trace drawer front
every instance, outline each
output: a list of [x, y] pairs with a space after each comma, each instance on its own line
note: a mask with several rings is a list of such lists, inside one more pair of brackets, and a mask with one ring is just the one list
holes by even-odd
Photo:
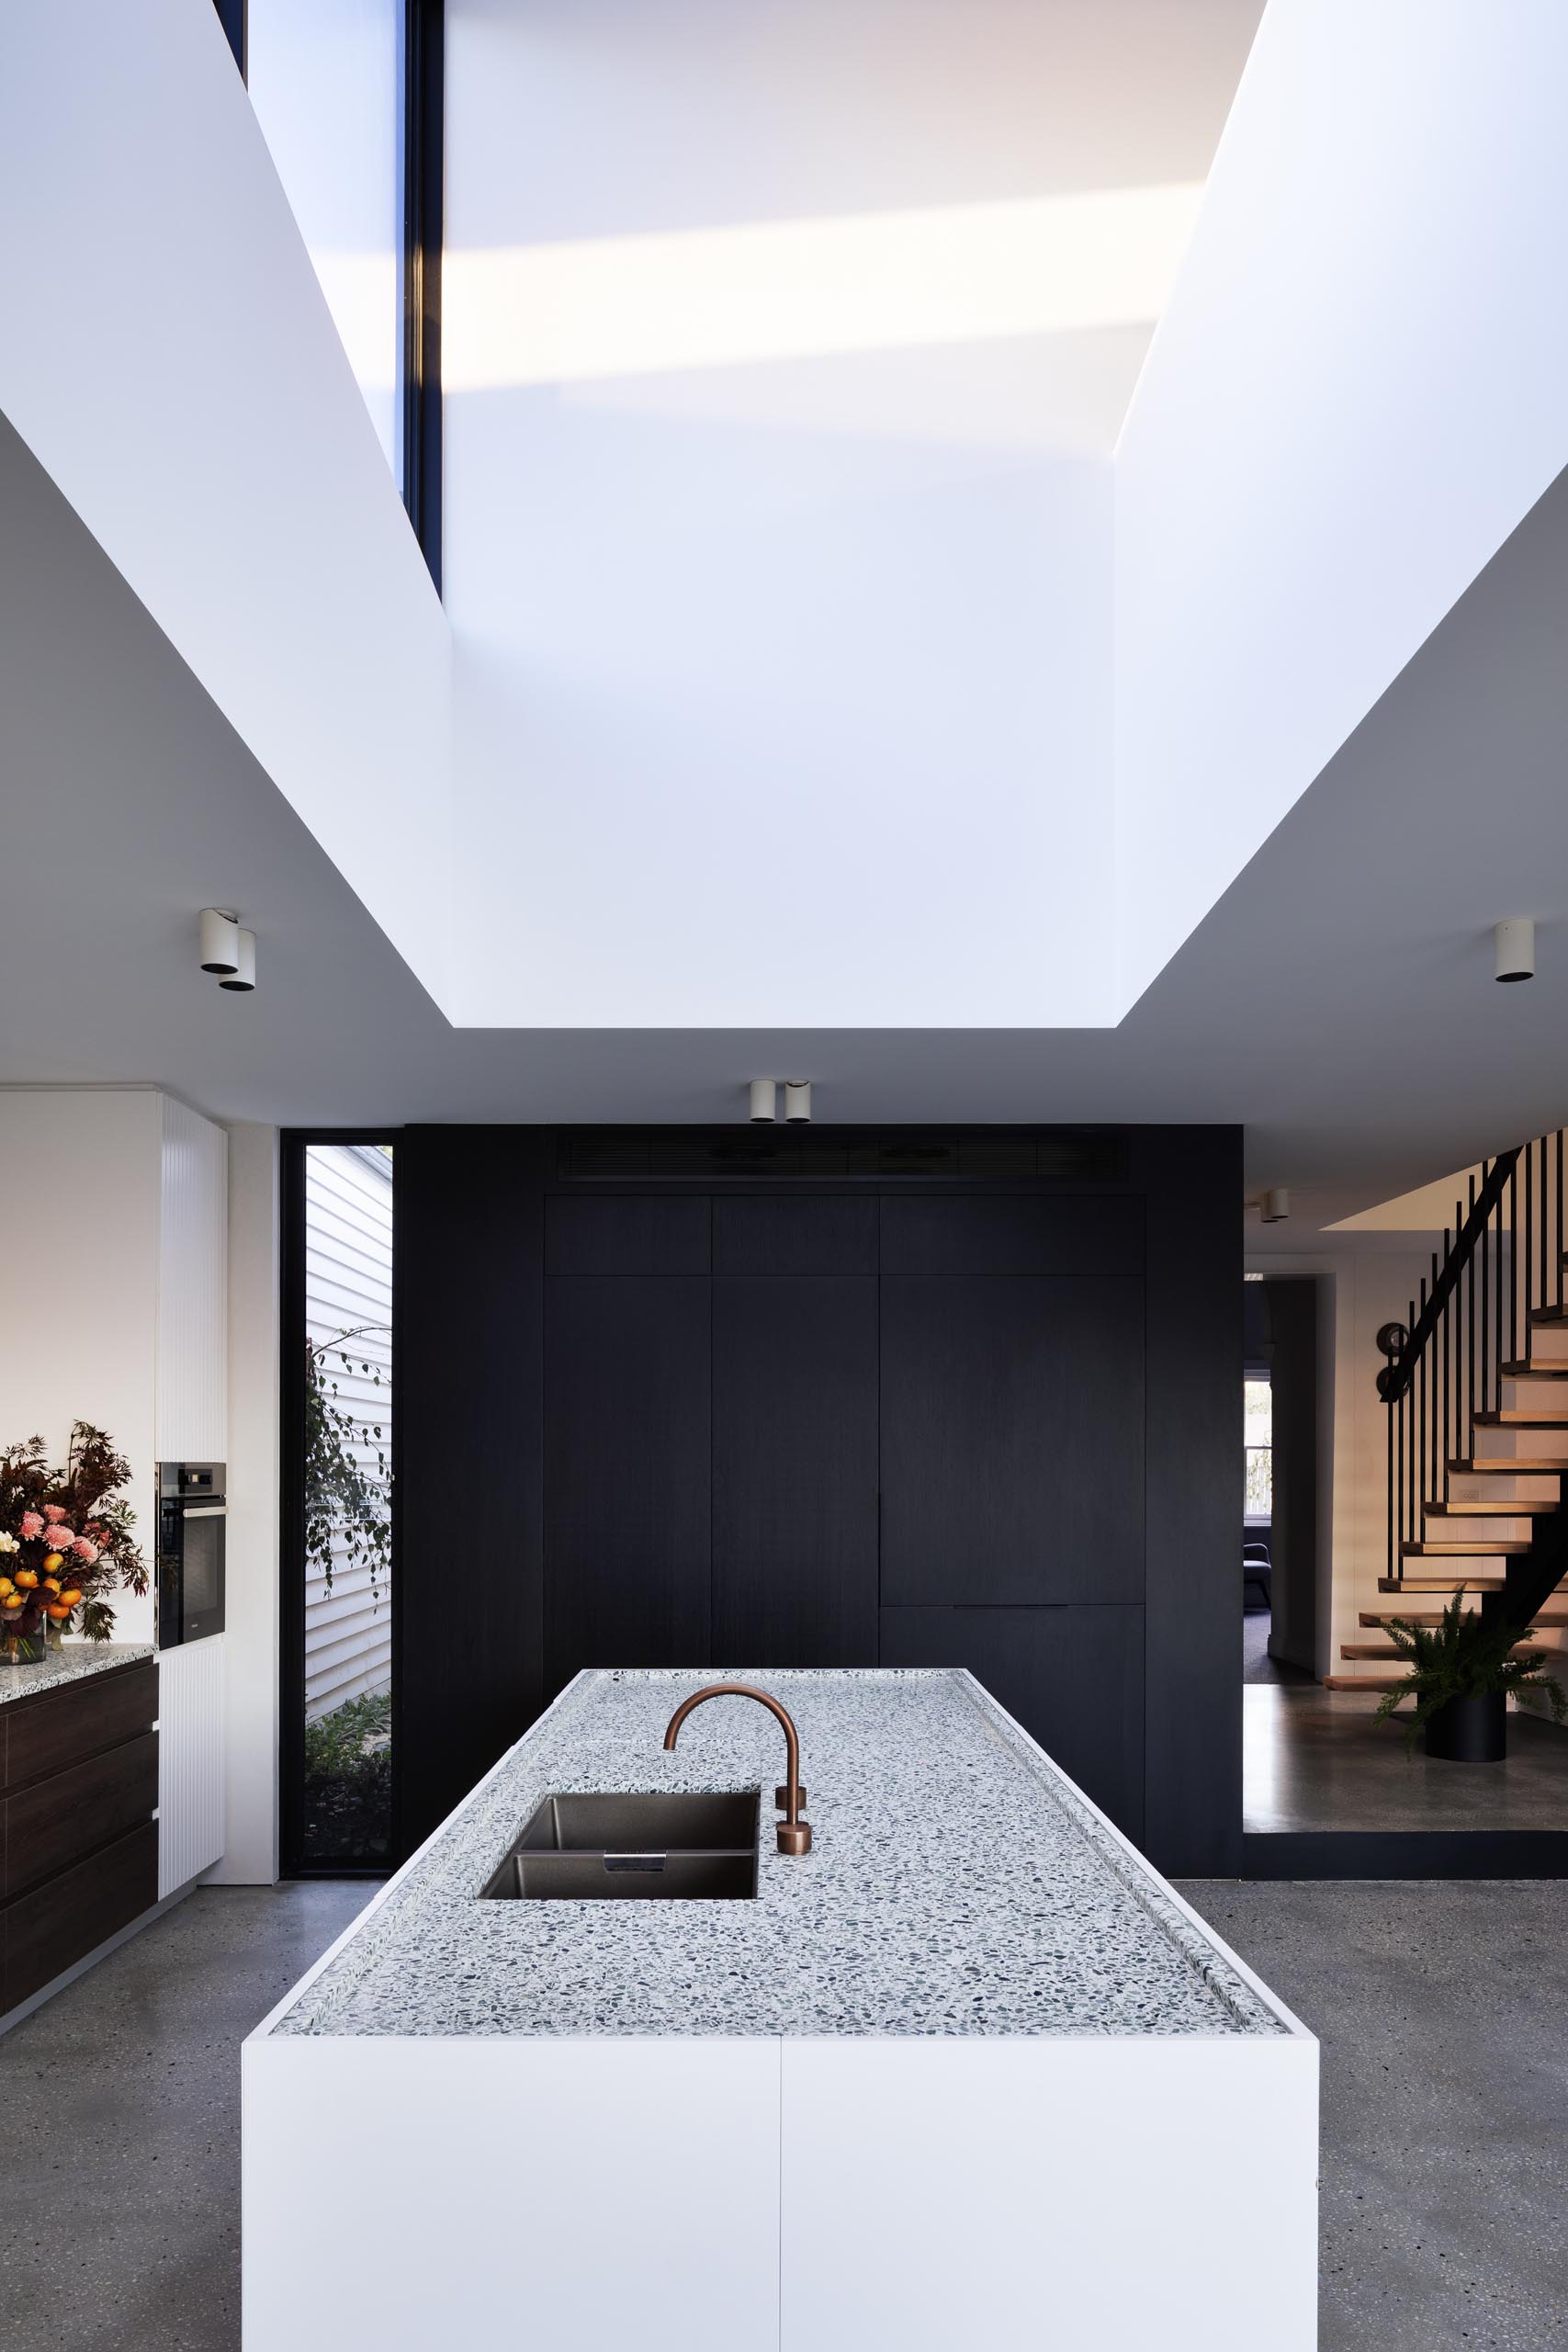
[[152, 1728], [158, 1713], [156, 1665], [150, 1661], [22, 1701], [6, 1709], [6, 1786], [58, 1771], [91, 1754]]
[[151, 1818], [158, 1804], [157, 1733], [150, 1732], [12, 1793], [5, 1799], [5, 1896], [9, 1899], [78, 1863], [89, 1853]]
[[0, 1933], [5, 1948], [4, 2007], [7, 2008], [27, 1998], [144, 1912], [156, 1902], [157, 1825], [150, 1821], [75, 1867], [6, 1907], [0, 1915]]

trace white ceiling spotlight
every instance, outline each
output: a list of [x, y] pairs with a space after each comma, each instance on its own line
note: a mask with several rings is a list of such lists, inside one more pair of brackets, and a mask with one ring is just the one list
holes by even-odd
[[752, 1124], [770, 1124], [777, 1121], [777, 1081], [772, 1079], [754, 1079], [750, 1085], [750, 1118]]
[[1532, 918], [1501, 920], [1495, 927], [1495, 979], [1499, 982], [1517, 982], [1533, 978], [1535, 971], [1535, 926]]
[[784, 1117], [787, 1124], [809, 1124], [812, 1114], [811, 1080], [784, 1080]]
[[220, 979], [220, 987], [230, 992], [252, 992], [255, 987], [255, 938], [253, 932], [240, 927], [237, 931], [238, 961], [234, 973]]
[[1278, 1187], [1266, 1191], [1259, 1203], [1261, 1221], [1269, 1224], [1288, 1220], [1290, 1214], [1289, 1191], [1284, 1187]]
[[242, 928], [231, 911], [209, 907], [201, 910], [199, 921], [200, 968], [219, 978], [220, 987], [231, 992], [252, 992], [255, 985], [255, 939], [253, 932]]
[[225, 977], [233, 975], [239, 968], [239, 931], [236, 920], [230, 912], [215, 908], [202, 910], [199, 920], [200, 967], [206, 973]]

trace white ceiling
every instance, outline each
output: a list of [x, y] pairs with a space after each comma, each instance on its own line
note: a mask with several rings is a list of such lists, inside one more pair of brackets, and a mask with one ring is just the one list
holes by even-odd
[[[161, 1083], [219, 1117], [374, 1125], [416, 1120], [722, 1121], [743, 1116], [743, 1083], [759, 1071], [813, 1076], [819, 1120], [1240, 1121], [1247, 1129], [1248, 1183], [1292, 1186], [1292, 1238], [1562, 1119], [1568, 1102], [1568, 477], [1559, 481], [1125, 1021], [1115, 1032], [452, 1032], [26, 449], [0, 427], [0, 686], [6, 855], [0, 865], [0, 1083]], [[194, 917], [208, 903], [234, 904], [258, 933], [260, 985], [254, 998], [227, 996], [196, 969]], [[1539, 978], [1501, 989], [1490, 979], [1490, 925], [1502, 914], [1537, 919]], [[505, 921], [504, 876], [475, 921]]]

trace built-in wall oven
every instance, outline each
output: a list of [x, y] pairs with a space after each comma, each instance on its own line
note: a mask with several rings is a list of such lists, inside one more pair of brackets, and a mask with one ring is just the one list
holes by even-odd
[[160, 1463], [157, 1606], [157, 1639], [162, 1650], [192, 1642], [224, 1630], [226, 1473], [223, 1463]]

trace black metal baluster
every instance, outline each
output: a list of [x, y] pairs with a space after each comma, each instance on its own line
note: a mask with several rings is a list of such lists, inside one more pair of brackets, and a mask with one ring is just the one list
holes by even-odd
[[[1451, 1450], [1450, 1437], [1450, 1301], [1445, 1303], [1441, 1322], [1441, 1427], [1438, 1450], [1441, 1468], [1441, 1483], [1434, 1487], [1434, 1500], [1440, 1495], [1445, 1503], [1449, 1498], [1449, 1478], [1448, 1463]], [[1449, 1230], [1445, 1228], [1443, 1238], [1443, 1262], [1446, 1268], [1451, 1253], [1452, 1241]]]
[[[1507, 1361], [1517, 1362], [1517, 1165], [1516, 1161], [1507, 1177], [1508, 1218], [1507, 1225], [1508, 1250], [1509, 1344]], [[1501, 1378], [1499, 1378], [1498, 1404], [1501, 1410]], [[1499, 1263], [1499, 1280], [1503, 1272]]]
[[[1465, 1459], [1474, 1459], [1475, 1369], [1475, 1254], [1473, 1250], [1466, 1269], [1467, 1313], [1466, 1400], [1464, 1417], [1465, 1443], [1459, 1450]], [[1473, 1172], [1469, 1181], [1469, 1214], [1473, 1215], [1476, 1189]], [[1484, 1246], [1484, 1233], [1480, 1241]]]
[[1386, 1513], [1387, 1559], [1386, 1576], [1390, 1580], [1393, 1580], [1396, 1552], [1396, 1524], [1398, 1487], [1396, 1481], [1395, 1445], [1395, 1418], [1402, 1408], [1402, 1404], [1390, 1404], [1385, 1409], [1387, 1467]]
[[[1489, 1212], [1482, 1236], [1481, 1379], [1483, 1412], [1489, 1409], [1490, 1324], [1490, 1274], [1492, 1216]], [[1490, 1172], [1490, 1164], [1483, 1162], [1483, 1182]]]
[[1563, 1170], [1562, 1166], [1563, 1131], [1560, 1129], [1556, 1131], [1555, 1172], [1555, 1227], [1554, 1241], [1556, 1262], [1555, 1302], [1560, 1311], [1564, 1303], [1563, 1247]]
[[[1409, 1419], [1404, 1448], [1406, 1460], [1405, 1523], [1402, 1538], [1400, 1576], [1404, 1575], [1404, 1542], [1414, 1539], [1416, 1491], [1416, 1467], [1417, 1453], [1416, 1401], [1415, 1385], [1418, 1375], [1418, 1366], [1412, 1365], [1412, 1381], [1402, 1396], [1402, 1411], [1406, 1396], [1409, 1400]], [[1414, 1298], [1409, 1304], [1407, 1330], [1414, 1332], [1416, 1321], [1416, 1306]]]

